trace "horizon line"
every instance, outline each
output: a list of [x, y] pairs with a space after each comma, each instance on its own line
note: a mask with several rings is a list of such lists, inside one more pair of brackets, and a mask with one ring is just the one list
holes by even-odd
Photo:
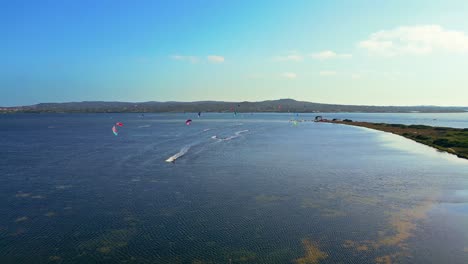
[[199, 103], [208, 102], [231, 103], [257, 103], [271, 101], [290, 100], [298, 102], [328, 105], [358, 106], [383, 107], [423, 107], [460, 108], [468, 108], [468, 106], [454, 105], [384, 105], [362, 104], [353, 104], [331, 103], [324, 103], [320, 102], [304, 101], [291, 98], [281, 98], [279, 99], [269, 99], [253, 101], [246, 100], [236, 101], [212, 100], [207, 99], [207, 100], [181, 101], [174, 100], [160, 101], [151, 100], [149, 101], [140, 101], [138, 102], [132, 101], [98, 100], [69, 101], [55, 102], [41, 102], [34, 104], [26, 105], [4, 106], [0, 106], [0, 108], [16, 108], [36, 106], [42, 104], [56, 104], [79, 103], [91, 103], [95, 102], [112, 103], [131, 103], [135, 104], [150, 103]]

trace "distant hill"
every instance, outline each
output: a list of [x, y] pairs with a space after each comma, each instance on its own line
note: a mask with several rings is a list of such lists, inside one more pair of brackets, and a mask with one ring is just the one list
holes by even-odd
[[356, 112], [389, 113], [407, 113], [412, 112], [435, 113], [443, 113], [468, 112], [468, 107], [448, 107], [426, 106], [376, 106], [354, 105], [325, 104], [301, 101], [297, 101], [292, 99], [281, 99], [279, 100], [273, 100], [254, 102], [234, 102], [212, 101], [180, 102], [156, 102], [152, 101], [148, 102], [133, 103], [129, 102], [115, 102], [93, 101], [58, 103], [42, 103], [30, 106], [8, 107], [0, 107], [0, 113], [112, 113], [151, 113], [174, 112], [230, 112], [234, 111], [241, 112], [296, 112], [300, 113], [311, 112]]

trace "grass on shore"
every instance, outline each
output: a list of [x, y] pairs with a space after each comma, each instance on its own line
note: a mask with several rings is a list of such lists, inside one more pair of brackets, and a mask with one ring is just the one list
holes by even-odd
[[354, 122], [350, 120], [344, 121], [328, 121], [331, 123], [337, 123], [356, 126], [364, 127], [396, 134], [443, 151], [457, 155], [458, 157], [468, 159], [468, 128], [461, 129], [459, 128], [439, 127], [435, 127], [423, 125], [413, 125], [391, 124], [380, 123], [360, 122]]

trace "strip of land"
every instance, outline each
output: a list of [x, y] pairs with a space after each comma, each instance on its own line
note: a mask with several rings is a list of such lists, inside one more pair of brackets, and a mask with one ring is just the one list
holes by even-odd
[[244, 101], [235, 102], [217, 101], [174, 102], [116, 102], [94, 101], [77, 102], [55, 103], [42, 103], [28, 106], [0, 107], [0, 114], [3, 113], [159, 113], [182, 112], [190, 112], [194, 113], [203, 112], [234, 112], [245, 113], [260, 112], [309, 113], [318, 112], [322, 113], [341, 112], [394, 113], [412, 113], [416, 112], [427, 113], [461, 113], [468, 112], [468, 107], [459, 107], [455, 106], [449, 107], [427, 106], [379, 106], [326, 104], [302, 101], [298, 101], [291, 99], [280, 99], [278, 100], [272, 100], [252, 102]]
[[468, 159], [468, 128], [460, 129], [462, 128], [439, 127], [435, 127], [423, 125], [414, 125], [392, 124], [381, 123], [361, 122], [354, 122], [351, 120], [322, 120], [321, 122], [350, 125], [368, 128], [381, 131], [388, 132], [402, 136], [415, 141], [435, 148], [442, 151], [456, 155], [461, 158]]

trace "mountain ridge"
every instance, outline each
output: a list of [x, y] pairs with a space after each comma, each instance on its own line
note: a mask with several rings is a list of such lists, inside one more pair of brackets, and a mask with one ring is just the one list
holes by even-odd
[[56, 103], [41, 103], [33, 105], [12, 107], [0, 107], [0, 113], [110, 113], [152, 113], [175, 112], [272, 112], [296, 112], [300, 113], [311, 112], [356, 112], [389, 113], [409, 113], [413, 112], [430, 113], [447, 113], [468, 112], [468, 107], [452, 106], [386, 106], [364, 105], [352, 105], [330, 104], [302, 101], [287, 98], [283, 99], [258, 101], [253, 102], [249, 101], [230, 102], [224, 101], [215, 101], [211, 100], [187, 102], [171, 101], [161, 102], [157, 101], [137, 102], [101, 101], [88, 101]]

